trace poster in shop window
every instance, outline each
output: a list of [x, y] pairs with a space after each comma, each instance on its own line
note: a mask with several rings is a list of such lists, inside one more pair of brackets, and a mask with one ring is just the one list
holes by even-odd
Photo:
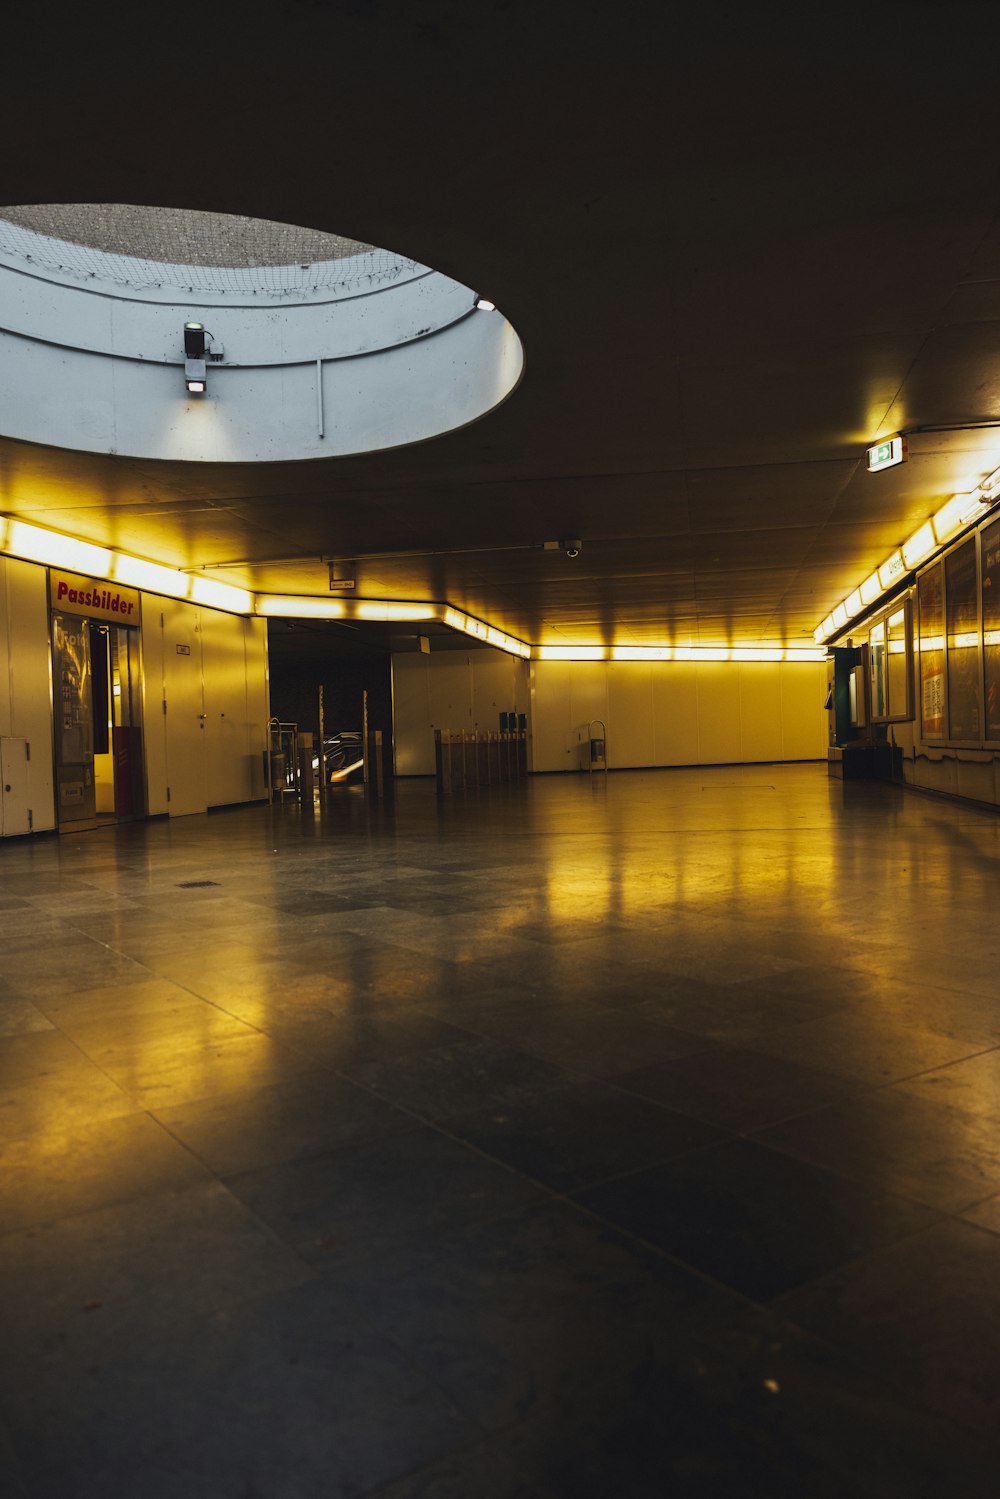
[[982, 596], [986, 706], [986, 736], [990, 739], [1000, 739], [1000, 521], [996, 521], [984, 530], [981, 537], [982, 559]]
[[953, 740], [978, 740], [982, 733], [980, 698], [979, 609], [976, 540], [973, 536], [945, 558], [948, 671], [949, 733]]
[[944, 639], [943, 572], [939, 563], [919, 578], [918, 585], [919, 630], [918, 635], [922, 733], [925, 738], [942, 738], [944, 734], [945, 693], [944, 688]]

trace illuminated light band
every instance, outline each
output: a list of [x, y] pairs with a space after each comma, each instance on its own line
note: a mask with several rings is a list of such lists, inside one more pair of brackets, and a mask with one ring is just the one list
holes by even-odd
[[843, 629], [847, 622], [862, 611], [854, 605], [860, 596], [861, 607], [867, 607], [932, 554], [935, 549], [944, 545], [969, 524], [985, 516], [1000, 499], [1000, 467], [996, 467], [972, 490], [956, 494], [880, 565], [878, 569], [816, 627], [812, 636], [818, 645]]
[[442, 621], [451, 628], [461, 632], [501, 650], [526, 660], [531, 658], [532, 650], [528, 644], [452, 607], [448, 606], [443, 610]]
[[608, 661], [617, 662], [708, 662], [719, 661], [742, 662], [817, 662], [825, 659], [826, 650], [810, 647], [785, 647], [774, 643], [757, 647], [723, 646], [620, 646], [546, 645], [533, 647], [533, 659], [545, 661], [574, 662]]
[[526, 660], [653, 662], [660, 661], [807, 662], [824, 660], [824, 650], [767, 643], [756, 647], [722, 646], [532, 646], [449, 605], [414, 601], [355, 599], [348, 600], [321, 596], [251, 594], [247, 590], [99, 546], [15, 519], [0, 516], [0, 554], [115, 582], [125, 586], [242, 615], [279, 618], [358, 619], [389, 622], [437, 620], [485, 644]]
[[248, 591], [88, 543], [16, 519], [0, 518], [0, 552], [22, 559], [103, 579], [166, 596], [186, 600], [238, 614], [252, 614], [254, 609], [253, 595]]

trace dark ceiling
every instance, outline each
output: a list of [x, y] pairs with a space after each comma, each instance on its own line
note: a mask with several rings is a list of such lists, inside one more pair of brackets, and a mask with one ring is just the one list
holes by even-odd
[[[356, 560], [359, 595], [446, 600], [532, 642], [811, 642], [812, 628], [931, 512], [1000, 461], [1000, 229], [1000, 141], [990, 60], [999, 30], [995, 3], [816, 6], [599, 4], [561, 0], [271, 0], [217, 1], [179, 16], [122, 5], [4, 8], [5, 75], [0, 203], [121, 202], [247, 214], [355, 237], [411, 255], [493, 298], [524, 340], [527, 373], [508, 403], [471, 427], [420, 445], [363, 457], [287, 465], [195, 466], [89, 456], [0, 440], [0, 510], [177, 566], [210, 566], [220, 579], [280, 592], [323, 592], [327, 556]], [[910, 462], [880, 476], [864, 472], [863, 450], [878, 434], [909, 431]], [[575, 562], [540, 545], [564, 536], [583, 540]]]

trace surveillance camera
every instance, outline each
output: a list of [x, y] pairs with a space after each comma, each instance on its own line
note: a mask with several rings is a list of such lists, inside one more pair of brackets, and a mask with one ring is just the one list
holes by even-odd
[[560, 544], [567, 557], [573, 559], [578, 557], [582, 548], [582, 544], [580, 540], [564, 540]]

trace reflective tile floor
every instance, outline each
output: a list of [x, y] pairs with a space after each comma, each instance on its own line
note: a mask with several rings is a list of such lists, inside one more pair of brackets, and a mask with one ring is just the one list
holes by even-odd
[[0, 845], [0, 1490], [7, 1499], [607, 1499], [995, 1495], [1000, 1452], [1000, 818], [885, 787], [832, 783], [810, 765], [552, 778], [440, 805], [427, 782], [403, 783], [393, 812], [344, 789], [326, 814], [265, 807]]

